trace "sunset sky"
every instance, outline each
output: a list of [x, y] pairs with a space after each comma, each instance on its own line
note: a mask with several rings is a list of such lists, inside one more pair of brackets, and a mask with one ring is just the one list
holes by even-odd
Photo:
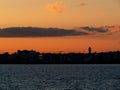
[[[59, 37], [52, 37], [24, 38], [19, 38], [15, 37], [11, 38], [1, 37], [0, 40], [1, 44], [0, 45], [0, 53], [7, 51], [9, 52], [13, 52], [19, 49], [33, 49], [42, 52], [87, 52], [87, 49], [90, 45], [93, 49], [93, 51], [109, 51], [120, 50], [120, 0], [0, 0], [0, 28], [17, 27], [32, 27], [53, 28], [61, 28], [66, 30], [71, 29], [78, 30], [76, 31], [81, 31], [82, 29], [89, 30], [89, 35], [68, 36]], [[86, 26], [88, 26], [88, 28], [82, 28]], [[103, 31], [96, 31], [99, 29]], [[115, 26], [113, 27], [107, 27], [109, 26]]]

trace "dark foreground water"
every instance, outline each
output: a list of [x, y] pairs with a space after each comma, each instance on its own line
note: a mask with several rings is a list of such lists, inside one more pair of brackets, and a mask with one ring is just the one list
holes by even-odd
[[120, 65], [0, 65], [0, 90], [120, 90]]

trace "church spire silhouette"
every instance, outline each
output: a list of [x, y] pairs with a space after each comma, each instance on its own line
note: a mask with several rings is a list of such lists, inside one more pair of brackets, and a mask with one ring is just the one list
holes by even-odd
[[92, 52], [92, 48], [90, 46], [88, 49], [88, 54], [91, 54]]

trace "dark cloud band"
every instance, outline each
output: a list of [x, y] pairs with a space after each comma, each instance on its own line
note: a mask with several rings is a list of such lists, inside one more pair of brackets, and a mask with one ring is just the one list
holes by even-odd
[[13, 28], [5, 28], [0, 30], [0, 37], [48, 37], [63, 36], [72, 36], [83, 35], [87, 35], [87, 33], [83, 32], [79, 32], [75, 30], [68, 30], [56, 28], [40, 28], [26, 27], [15, 27]]
[[111, 26], [95, 27], [91, 27], [88, 26], [84, 27], [80, 27], [76, 29], [69, 29], [69, 30], [57, 28], [45, 28], [29, 27], [20, 27], [6, 28], [0, 29], [0, 37], [53, 37], [68, 36], [73, 36], [88, 35], [100, 35], [98, 34], [103, 35], [112, 35], [113, 33], [120, 32], [120, 27]]

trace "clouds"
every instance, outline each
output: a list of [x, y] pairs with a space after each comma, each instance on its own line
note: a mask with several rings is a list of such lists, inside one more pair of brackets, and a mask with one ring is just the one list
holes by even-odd
[[91, 27], [87, 26], [85, 27], [81, 27], [74, 29], [69, 29], [69, 30], [57, 28], [45, 28], [29, 27], [20, 27], [6, 28], [0, 29], [0, 37], [54, 37], [69, 36], [79, 36], [83, 35], [81, 36], [94, 35], [98, 36], [101, 35], [112, 35], [116, 33], [120, 32], [120, 26], [111, 26], [95, 27]]
[[64, 9], [64, 5], [62, 1], [57, 1], [53, 3], [50, 3], [47, 5], [47, 9], [50, 11], [57, 13], [62, 13]]
[[95, 32], [102, 33], [108, 32], [110, 30], [100, 27], [99, 28], [86, 26], [87, 27], [81, 27], [81, 29], [91, 32]]
[[83, 35], [87, 35], [87, 33], [74, 30], [68, 30], [56, 28], [42, 28], [28, 27], [14, 27], [12, 28], [5, 28], [0, 30], [0, 37], [49, 37], [64, 36], [74, 36]]
[[84, 3], [81, 3], [77, 5], [80, 7], [85, 6], [88, 4]]
[[96, 27], [84, 26], [86, 27], [80, 27], [75, 29], [78, 31], [80, 31], [88, 33], [88, 35], [99, 35], [99, 34], [103, 35], [107, 35], [110, 31], [108, 28], [100, 27]]
[[[61, 0], [55, 2], [49, 3], [46, 5], [47, 9], [48, 10], [52, 12], [59, 13], [63, 13], [65, 5], [64, 5], [63, 1], [59, 1]], [[76, 5], [79, 7], [82, 7], [88, 5], [86, 3], [82, 2]]]
[[96, 27], [84, 26], [86, 27], [80, 27], [75, 29], [78, 31], [80, 31], [88, 33], [88, 35], [112, 35], [117, 33], [120, 32], [120, 26], [108, 26]]

